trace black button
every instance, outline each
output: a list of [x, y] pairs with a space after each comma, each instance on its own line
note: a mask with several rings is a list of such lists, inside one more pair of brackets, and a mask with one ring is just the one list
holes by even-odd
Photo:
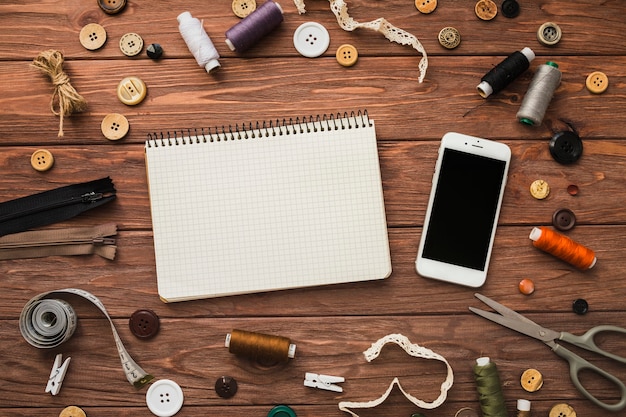
[[148, 339], [156, 335], [159, 329], [159, 318], [152, 310], [142, 309], [134, 312], [131, 316], [129, 322], [129, 326], [131, 331], [137, 338]]
[[236, 380], [231, 377], [225, 376], [221, 376], [223, 377], [218, 378], [215, 384], [215, 390], [218, 395], [223, 398], [231, 398], [236, 394], [237, 390], [237, 384]]
[[518, 16], [520, 11], [520, 7], [517, 1], [515, 0], [504, 0], [501, 6], [502, 13], [505, 17], [509, 18], [513, 18]]
[[556, 133], [552, 138], [549, 144], [550, 153], [556, 161], [562, 164], [569, 164], [577, 161], [581, 157], [583, 150], [583, 143], [579, 136], [573, 132], [569, 131], [562, 131]]
[[572, 306], [574, 312], [577, 314], [582, 315], [587, 313], [588, 311], [588, 304], [586, 300], [582, 299], [575, 299]]
[[567, 209], [560, 209], [553, 213], [553, 226], [557, 229], [561, 231], [566, 231], [571, 229], [575, 226], [576, 218], [574, 214], [571, 210]]
[[98, 0], [98, 4], [103, 11], [108, 14], [116, 14], [122, 11], [126, 5], [126, 0]]
[[149, 45], [146, 52], [147, 52], [148, 57], [155, 60], [161, 58], [161, 57], [163, 53], [163, 49], [160, 44], [156, 43], [152, 43], [154, 44]]

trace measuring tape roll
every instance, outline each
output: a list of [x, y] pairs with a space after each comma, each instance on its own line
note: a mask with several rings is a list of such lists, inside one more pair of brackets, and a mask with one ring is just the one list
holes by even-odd
[[45, 298], [52, 295], [74, 294], [89, 301], [97, 307], [109, 321], [123, 369], [128, 380], [133, 386], [139, 389], [152, 380], [153, 376], [145, 372], [132, 358], [124, 346], [111, 318], [102, 302], [94, 295], [86, 291], [73, 288], [61, 289], [40, 294], [28, 301], [21, 312], [19, 324], [21, 334], [28, 343], [37, 348], [54, 348], [65, 342], [73, 335], [77, 325], [77, 317], [71, 305], [64, 300]]

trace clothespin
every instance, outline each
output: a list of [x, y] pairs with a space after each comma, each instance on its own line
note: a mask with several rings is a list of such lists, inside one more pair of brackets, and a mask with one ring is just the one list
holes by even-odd
[[337, 392], [343, 392], [342, 387], [334, 384], [337, 383], [343, 382], [346, 380], [342, 377], [311, 373], [307, 372], [305, 375], [304, 386]]
[[49, 392], [53, 395], [57, 395], [59, 392], [64, 378], [68, 368], [71, 357], [66, 358], [66, 359], [62, 364], [62, 354], [58, 354], [55, 359], [46, 388], [45, 393]]

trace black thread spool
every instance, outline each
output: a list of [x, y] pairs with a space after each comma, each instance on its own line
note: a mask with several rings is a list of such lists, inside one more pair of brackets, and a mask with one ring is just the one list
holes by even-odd
[[477, 90], [481, 97], [486, 98], [492, 94], [496, 93], [502, 90], [516, 78], [529, 68], [530, 64], [535, 58], [534, 52], [530, 48], [526, 47], [519, 51], [517, 51], [510, 55], [496, 66], [489, 71], [486, 75], [481, 78], [481, 83], [477, 86]]

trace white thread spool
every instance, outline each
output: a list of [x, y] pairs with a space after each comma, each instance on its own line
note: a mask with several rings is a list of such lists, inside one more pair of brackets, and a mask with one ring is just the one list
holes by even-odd
[[217, 71], [221, 66], [218, 60], [220, 57], [214, 45], [203, 27], [202, 23], [199, 19], [195, 18], [188, 12], [183, 12], [177, 18], [179, 25], [179, 31], [184, 40], [197, 62], [199, 66], [204, 67], [207, 73], [211, 73]]
[[548, 62], [538, 67], [534, 77], [523, 100], [520, 108], [516, 116], [521, 123], [529, 125], [540, 125], [542, 121], [548, 106], [561, 80], [561, 73], [556, 63], [552, 62]]

